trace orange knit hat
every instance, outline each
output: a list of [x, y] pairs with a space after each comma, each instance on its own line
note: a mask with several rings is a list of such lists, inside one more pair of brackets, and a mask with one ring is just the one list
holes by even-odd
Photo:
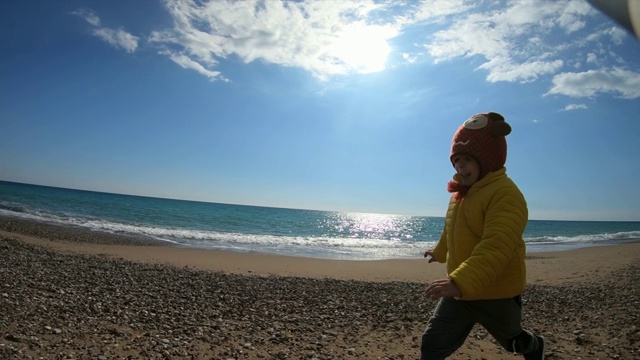
[[480, 178], [484, 177], [488, 172], [499, 170], [503, 167], [506, 161], [507, 151], [507, 145], [505, 137], [511, 132], [511, 127], [506, 122], [503, 116], [494, 112], [490, 112], [483, 114], [477, 114], [468, 119], [461, 125], [453, 136], [450, 160], [454, 155], [461, 154], [468, 155], [476, 159], [480, 165]]

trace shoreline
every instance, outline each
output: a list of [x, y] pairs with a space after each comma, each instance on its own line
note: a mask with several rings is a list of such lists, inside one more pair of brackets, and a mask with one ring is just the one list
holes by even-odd
[[[313, 258], [284, 255], [247, 252], [238, 252], [181, 247], [153, 239], [95, 231], [77, 227], [68, 227], [0, 216], [0, 235], [15, 237], [22, 241], [39, 246], [43, 246], [66, 253], [105, 256], [137, 262], [157, 264], [208, 271], [219, 271], [241, 275], [282, 276], [385, 282], [392, 281], [425, 282], [447, 276], [445, 264], [427, 262], [422, 256], [413, 259], [359, 260]], [[612, 271], [629, 266], [640, 259], [640, 241], [622, 244], [600, 245], [569, 250], [529, 253], [526, 257], [528, 284], [553, 285], [568, 282], [583, 282], [606, 278]], [[615, 264], [601, 260], [615, 257]]]
[[[420, 336], [436, 303], [423, 295], [424, 283], [444, 276], [444, 264], [427, 264], [425, 260], [330, 260], [259, 254], [234, 253], [160, 246], [155, 241], [0, 217], [0, 314], [0, 358], [15, 359], [40, 358], [91, 358], [118, 359], [130, 358], [285, 359], [409, 359], [418, 357]], [[535, 253], [527, 257], [529, 287], [524, 295], [524, 326], [547, 337], [547, 357], [555, 359], [586, 359], [633, 358], [640, 353], [640, 332], [636, 326], [639, 318], [640, 242], [549, 253]], [[501, 349], [482, 327], [476, 326], [465, 343], [450, 359], [516, 359], [521, 358]]]

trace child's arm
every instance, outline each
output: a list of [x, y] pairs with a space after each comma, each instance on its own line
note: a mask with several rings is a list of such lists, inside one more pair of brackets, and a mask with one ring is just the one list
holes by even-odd
[[437, 261], [434, 256], [432, 250], [426, 250], [423, 257], [427, 259], [429, 263], [436, 261]]
[[442, 233], [440, 238], [435, 248], [431, 250], [425, 251], [424, 257], [431, 256], [431, 259], [429, 259], [429, 263], [436, 261], [442, 263], [446, 262], [447, 250], [448, 252], [447, 239], [446, 227]]
[[438, 299], [444, 297], [450, 297], [459, 298], [463, 295], [460, 290], [455, 283], [450, 279], [440, 279], [432, 282], [427, 285], [426, 295], [432, 299]]

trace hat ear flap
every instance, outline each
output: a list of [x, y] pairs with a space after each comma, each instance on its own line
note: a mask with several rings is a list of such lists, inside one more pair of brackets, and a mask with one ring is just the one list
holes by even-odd
[[505, 119], [501, 114], [494, 112], [490, 112], [486, 115], [488, 115], [488, 117], [494, 121], [505, 121]]
[[491, 135], [494, 137], [505, 136], [511, 133], [511, 129], [510, 125], [506, 122], [504, 118], [501, 114], [493, 112], [489, 112], [488, 117], [494, 122], [491, 131]]
[[494, 137], [505, 136], [511, 133], [511, 129], [510, 125], [503, 121], [499, 121], [494, 123], [492, 128], [491, 131], [491, 135]]

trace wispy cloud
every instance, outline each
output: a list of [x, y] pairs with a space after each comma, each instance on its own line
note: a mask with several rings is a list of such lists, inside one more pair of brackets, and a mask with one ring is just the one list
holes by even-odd
[[[606, 93], [629, 99], [640, 97], [638, 82], [640, 72], [631, 64], [627, 64], [611, 49], [621, 44], [627, 34], [617, 26], [588, 26], [597, 12], [585, 1], [562, 0], [552, 1], [506, 0], [502, 2], [488, 2], [469, 0], [428, 1], [417, 3], [407, 2], [363, 0], [352, 1], [218, 0], [214, 1], [182, 0], [165, 0], [164, 4], [173, 20], [173, 27], [152, 31], [146, 38], [147, 44], [183, 68], [196, 71], [210, 79], [228, 81], [220, 69], [220, 61], [264, 62], [281, 66], [301, 68], [322, 80], [345, 74], [374, 72], [384, 70], [389, 52], [395, 51], [408, 65], [429, 59], [439, 66], [460, 58], [473, 58], [477, 71], [486, 71], [486, 82], [529, 83], [543, 81], [548, 83], [551, 89], [546, 93], [574, 97], [591, 97]], [[136, 51], [140, 39], [121, 29], [116, 30], [101, 26], [100, 18], [90, 11], [80, 10], [74, 13], [83, 18], [94, 28], [93, 34], [112, 45], [128, 52]], [[409, 48], [397, 45], [393, 49], [389, 44], [393, 38], [397, 44], [417, 33], [422, 35], [420, 39], [411, 38]]]
[[579, 110], [588, 109], [587, 105], [583, 104], [569, 104], [566, 106], [560, 111], [566, 111]]
[[125, 31], [120, 29], [116, 30], [111, 29], [102, 27], [94, 30], [93, 34], [110, 44], [117, 48], [121, 48], [130, 53], [134, 53], [138, 45], [138, 38], [130, 34]]
[[585, 97], [594, 97], [599, 94], [606, 93], [613, 94], [625, 99], [634, 99], [640, 97], [640, 73], [618, 68], [608, 70], [591, 70], [584, 72], [569, 72], [556, 75], [553, 79], [553, 85], [547, 94], [561, 94], [576, 98]]
[[84, 19], [90, 24], [96, 27], [100, 27], [100, 20], [98, 16], [97, 16], [92, 12], [88, 10], [85, 10], [81, 9], [76, 11], [72, 12], [73, 15], [76, 15], [83, 18]]
[[163, 53], [173, 58], [190, 59], [193, 64], [200, 64], [203, 69], [213, 70], [219, 60], [234, 56], [247, 63], [258, 60], [283, 66], [304, 68], [318, 78], [325, 79], [330, 76], [358, 72], [363, 73], [382, 70], [389, 50], [387, 40], [396, 36], [399, 29], [389, 24], [372, 23], [367, 20], [380, 8], [371, 1], [342, 2], [308, 1], [297, 2], [279, 1], [217, 1], [202, 3], [190, 0], [168, 0], [166, 4], [175, 24], [173, 28], [153, 32], [148, 40], [164, 48]]
[[139, 38], [121, 29], [116, 30], [101, 26], [100, 18], [92, 12], [87, 10], [79, 10], [72, 13], [82, 18], [94, 27], [93, 34], [116, 48], [120, 48], [129, 53], [134, 53], [138, 46], [138, 40]]
[[545, 39], [554, 31], [565, 33], [572, 33], [584, 27], [586, 23], [581, 19], [592, 11], [587, 3], [572, 1], [544, 2], [516, 1], [498, 9], [490, 9], [480, 12], [475, 7], [468, 13], [455, 17], [451, 24], [433, 34], [432, 40], [424, 45], [437, 63], [460, 57], [480, 56], [484, 61], [477, 69], [488, 70], [487, 81], [492, 82], [502, 81], [511, 82], [530, 82], [536, 80], [542, 76], [556, 73], [565, 64], [557, 50], [560, 45], [550, 43]]
[[407, 23], [418, 23], [425, 21], [440, 23], [450, 16], [466, 12], [474, 8], [473, 2], [466, 0], [449, 0], [447, 1], [429, 1], [421, 2], [415, 11], [406, 13], [404, 18], [408, 20]]
[[[450, 24], [431, 35], [424, 46], [437, 64], [462, 57], [466, 58], [477, 57], [483, 61], [476, 69], [488, 71], [486, 80], [490, 82], [531, 82], [540, 80], [553, 81], [548, 93], [577, 97], [590, 97], [609, 92], [628, 99], [640, 97], [638, 82], [640, 73], [634, 66], [624, 63], [607, 47], [612, 44], [619, 45], [626, 34], [621, 28], [593, 29], [587, 27], [587, 21], [597, 13], [587, 2], [565, 0], [561, 1], [506, 1], [506, 6], [479, 10], [475, 7], [452, 18]], [[620, 68], [604, 69], [600, 67], [607, 62], [616, 62]], [[584, 52], [587, 44], [593, 45], [598, 52]], [[582, 68], [581, 72], [574, 71]]]
[[229, 81], [224, 77], [223, 77], [219, 71], [210, 70], [206, 68], [201, 64], [182, 54], [178, 54], [169, 52], [164, 53], [174, 62], [183, 68], [188, 69], [194, 70], [212, 80], [219, 79], [217, 80]]

